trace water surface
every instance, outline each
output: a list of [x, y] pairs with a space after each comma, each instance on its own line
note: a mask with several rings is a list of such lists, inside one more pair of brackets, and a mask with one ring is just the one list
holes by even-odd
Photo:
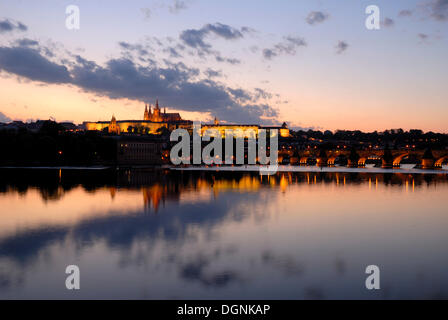
[[[0, 299], [86, 298], [189, 299], [365, 299], [448, 298], [448, 213], [447, 209], [448, 180], [446, 174], [427, 174], [335, 172], [281, 172], [269, 178], [246, 172], [175, 172], [167, 170], [92, 171], [74, 170], [1, 170], [0, 194]], [[379, 265], [381, 272], [381, 290], [371, 291], [365, 289], [365, 267], [371, 264]], [[81, 273], [81, 290], [71, 292], [65, 288], [65, 267], [72, 264], [79, 266]]]

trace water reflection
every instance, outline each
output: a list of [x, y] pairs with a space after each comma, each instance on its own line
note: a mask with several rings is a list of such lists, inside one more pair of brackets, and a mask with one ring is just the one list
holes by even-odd
[[[64, 170], [3, 170], [0, 185], [0, 298], [237, 298], [310, 299], [341, 298], [431, 298], [447, 296], [448, 280], [444, 273], [448, 266], [446, 243], [448, 239], [444, 197], [448, 189], [447, 175], [434, 175], [344, 173], [281, 173], [270, 177], [247, 173], [215, 172], [175, 172], [159, 170], [97, 171], [93, 172]], [[364, 268], [370, 264], [378, 264], [382, 271], [382, 290], [375, 292], [366, 291]], [[76, 263], [81, 269], [81, 291], [73, 292], [65, 289], [65, 266]]]

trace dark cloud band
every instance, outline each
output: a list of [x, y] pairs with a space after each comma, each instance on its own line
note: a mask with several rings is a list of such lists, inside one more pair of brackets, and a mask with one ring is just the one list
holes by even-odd
[[180, 110], [191, 111], [209, 112], [223, 120], [251, 123], [272, 123], [265, 118], [272, 118], [277, 116], [277, 110], [268, 105], [258, 103], [258, 95], [242, 89], [233, 89], [211, 79], [198, 79], [199, 70], [193, 68], [189, 68], [182, 63], [169, 63], [164, 67], [157, 65], [144, 66], [129, 58], [111, 59], [101, 66], [93, 61], [89, 61], [78, 55], [70, 64], [66, 65], [51, 61], [40, 53], [38, 48], [23, 46], [0, 47], [0, 70], [36, 81], [55, 84], [69, 84], [74, 85], [86, 91], [112, 98], [125, 98], [144, 101], [152, 100], [158, 98], [167, 105]]
[[3, 33], [17, 31], [27, 31], [27, 26], [20, 22], [15, 22], [8, 19], [3, 19], [5, 20], [0, 20], [0, 33]]

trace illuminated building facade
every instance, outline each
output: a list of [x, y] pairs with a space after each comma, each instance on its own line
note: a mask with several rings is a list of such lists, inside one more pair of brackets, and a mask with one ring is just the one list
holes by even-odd
[[192, 122], [187, 120], [182, 119], [179, 113], [167, 113], [165, 107], [162, 113], [157, 100], [154, 109], [149, 105], [145, 104], [145, 112], [144, 110], [143, 120], [116, 120], [115, 116], [112, 117], [111, 121], [85, 122], [83, 124], [84, 129], [90, 131], [106, 131], [111, 134], [119, 135], [125, 133], [150, 134], [161, 134], [161, 128], [165, 128], [171, 131], [179, 128], [191, 130]]
[[[179, 128], [188, 130], [191, 134], [193, 126], [192, 121], [187, 120], [183, 120], [179, 113], [167, 113], [165, 107], [162, 112], [157, 99], [154, 109], [150, 105], [146, 104], [143, 116], [143, 120], [117, 120], [114, 115], [110, 121], [84, 122], [83, 125], [84, 129], [90, 131], [107, 131], [108, 133], [118, 135], [127, 133], [146, 134], [161, 134], [161, 127], [171, 131]], [[286, 122], [281, 126], [262, 126], [255, 124], [221, 124], [215, 117], [213, 124], [202, 124], [201, 129], [201, 135], [208, 129], [218, 130], [223, 138], [225, 137], [225, 130], [234, 130], [236, 135], [243, 134], [249, 130], [257, 136], [260, 129], [268, 131], [272, 129], [277, 129], [279, 133], [280, 137], [289, 137], [290, 133]]]
[[152, 112], [152, 107], [147, 105], [145, 105], [144, 119], [145, 121], [158, 122], [156, 123], [165, 122], [177, 122], [182, 121], [182, 119], [179, 113], [168, 113], [166, 112], [166, 108], [164, 108], [164, 112], [162, 113], [158, 103], [158, 100], [156, 100], [156, 104], [154, 109]]
[[283, 123], [282, 126], [262, 126], [254, 124], [220, 124], [216, 117], [213, 124], [201, 124], [201, 137], [206, 130], [218, 130], [221, 136], [225, 139], [225, 130], [233, 130], [236, 137], [241, 136], [242, 138], [246, 136], [246, 132], [254, 132], [257, 138], [260, 129], [263, 129], [267, 131], [267, 135], [269, 136], [269, 131], [273, 129], [277, 129], [280, 137], [286, 138], [290, 136], [290, 132], [288, 127], [286, 123]]

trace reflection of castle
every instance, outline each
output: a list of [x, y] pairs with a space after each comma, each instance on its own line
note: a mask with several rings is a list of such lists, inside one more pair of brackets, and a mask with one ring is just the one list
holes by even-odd
[[144, 203], [145, 208], [151, 208], [151, 204], [155, 211], [157, 213], [161, 200], [164, 204], [165, 198], [168, 193], [168, 192], [167, 188], [162, 188], [160, 185], [156, 184], [150, 187], [142, 187]]

